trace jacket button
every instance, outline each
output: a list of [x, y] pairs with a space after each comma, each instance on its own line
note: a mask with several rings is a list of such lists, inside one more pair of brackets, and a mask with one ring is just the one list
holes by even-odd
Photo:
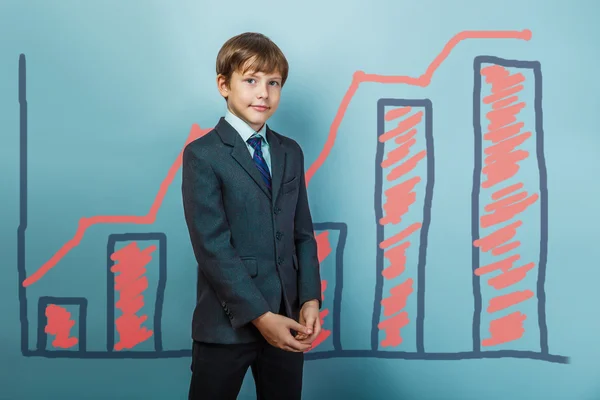
[[284, 264], [283, 263], [283, 259], [280, 257], [278, 257], [277, 261], [278, 265]]
[[280, 213], [281, 209], [279, 207], [275, 207], [274, 212], [276, 215]]
[[282, 233], [278, 231], [276, 234], [276, 236], [277, 240], [281, 240], [281, 239], [283, 235]]

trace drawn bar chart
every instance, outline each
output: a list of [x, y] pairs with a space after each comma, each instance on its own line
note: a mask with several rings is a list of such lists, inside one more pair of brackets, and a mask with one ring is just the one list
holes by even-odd
[[[378, 102], [375, 188], [376, 239], [368, 245], [376, 246], [376, 258], [369, 267], [377, 277], [369, 295], [374, 299], [370, 345], [357, 349], [344, 349], [340, 335], [341, 319], [350, 313], [341, 314], [344, 279], [354, 279], [351, 255], [344, 247], [347, 235], [357, 234], [344, 223], [321, 222], [314, 224], [323, 281], [322, 333], [313, 349], [305, 355], [307, 360], [351, 357], [428, 360], [458, 360], [506, 357], [568, 363], [569, 357], [549, 353], [545, 309], [545, 277], [548, 231], [546, 177], [543, 143], [540, 66], [538, 62], [516, 61], [486, 56], [475, 58], [475, 79], [473, 91], [474, 175], [460, 178], [473, 183], [471, 234], [472, 260], [472, 283], [474, 298], [473, 331], [473, 350], [427, 353], [424, 320], [426, 316], [425, 292], [427, 271], [427, 246], [434, 181], [432, 102], [427, 99], [382, 99]], [[190, 357], [190, 348], [163, 350], [161, 325], [166, 277], [166, 233], [113, 234], [109, 236], [105, 260], [100, 261], [106, 269], [107, 298], [50, 297], [46, 287], [39, 292], [29, 289], [79, 246], [89, 228], [99, 224], [110, 224], [117, 229], [120, 224], [152, 225], [181, 165], [181, 152], [170, 166], [147, 213], [143, 215], [98, 215], [79, 219], [75, 232], [42, 264], [26, 270], [26, 233], [28, 225], [28, 114], [25, 55], [20, 54], [18, 73], [18, 95], [20, 118], [20, 215], [17, 233], [17, 253], [22, 355], [54, 358], [159, 358]], [[459, 43], [472, 39], [506, 39], [531, 40], [531, 31], [462, 31], [451, 38], [425, 70], [417, 76], [368, 74], [357, 70], [338, 108], [322, 151], [306, 171], [307, 186], [333, 149], [341, 122], [359, 86], [366, 83], [399, 84], [424, 88], [429, 86], [436, 71]], [[106, 343], [91, 343], [86, 336], [86, 325], [106, 316]], [[37, 346], [30, 342], [28, 300], [37, 305]], [[185, 144], [211, 131], [193, 123]], [[127, 293], [120, 280], [127, 276], [138, 285], [135, 293]], [[512, 175], [502, 176], [493, 171], [500, 161]], [[88, 301], [92, 311], [102, 302], [102, 315], [87, 313]], [[522, 124], [522, 131], [512, 132], [511, 124]], [[141, 305], [132, 300], [138, 297], [144, 298]]]

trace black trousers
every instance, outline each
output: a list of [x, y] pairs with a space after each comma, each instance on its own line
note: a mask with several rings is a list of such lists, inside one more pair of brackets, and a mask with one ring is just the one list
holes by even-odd
[[258, 342], [243, 344], [213, 344], [194, 341], [192, 352], [192, 374], [189, 392], [189, 400], [236, 400], [249, 366], [255, 381], [257, 400], [301, 400], [304, 357], [302, 352], [290, 352], [279, 349], [270, 345], [266, 340], [262, 339]]

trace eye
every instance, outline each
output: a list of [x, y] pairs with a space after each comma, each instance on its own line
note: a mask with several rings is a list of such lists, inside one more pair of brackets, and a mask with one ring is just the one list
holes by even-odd
[[244, 80], [249, 83], [253, 83], [254, 82], [250, 82], [255, 80], [252, 78], [247, 78], [249, 79]]
[[269, 83], [276, 85], [274, 86], [279, 86], [280, 85], [278, 81], [272, 81]]

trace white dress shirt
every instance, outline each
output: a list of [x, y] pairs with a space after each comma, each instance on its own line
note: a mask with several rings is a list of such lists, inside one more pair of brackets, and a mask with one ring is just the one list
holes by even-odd
[[225, 120], [236, 130], [246, 144], [252, 158], [254, 155], [254, 148], [246, 141], [257, 132], [262, 137], [261, 146], [263, 157], [270, 171], [271, 171], [271, 163], [269, 145], [266, 136], [266, 122], [263, 126], [260, 131], [256, 132], [244, 121], [235, 115], [227, 108], [225, 116]]

